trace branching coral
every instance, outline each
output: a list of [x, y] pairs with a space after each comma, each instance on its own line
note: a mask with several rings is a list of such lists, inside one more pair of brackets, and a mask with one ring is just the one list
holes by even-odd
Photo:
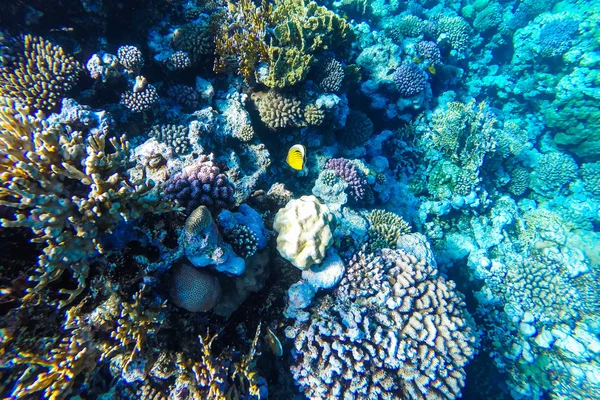
[[[341, 17], [312, 1], [307, 3], [303, 0], [281, 0], [274, 3], [275, 7], [264, 2], [258, 7], [250, 1], [242, 1], [238, 4], [230, 3], [220, 32], [217, 36], [217, 62], [215, 67], [217, 71], [226, 70], [231, 61], [247, 81], [257, 80], [272, 88], [276, 87], [281, 88], [293, 85], [304, 80], [315, 60], [314, 55], [340, 45], [351, 35], [348, 23]], [[265, 73], [257, 71], [259, 62], [265, 62], [268, 69]], [[271, 42], [266, 41], [271, 32]]]
[[378, 241], [379, 248], [396, 248], [396, 244], [400, 236], [410, 233], [411, 228], [408, 223], [399, 216], [391, 212], [383, 210], [375, 209], [370, 212], [367, 217], [370, 223], [369, 231], [370, 241]]
[[66, 55], [62, 48], [49, 42], [42, 38], [29, 35], [25, 35], [19, 43], [19, 54], [8, 67], [0, 65], [0, 96], [15, 100], [23, 105], [43, 111], [49, 111], [58, 105], [59, 100], [75, 85], [80, 68], [79, 64], [73, 57]]
[[272, 130], [293, 127], [300, 127], [305, 125], [303, 118], [303, 110], [301, 106], [301, 102], [295, 96], [282, 94], [275, 90], [270, 90], [267, 92], [258, 92], [253, 94], [252, 98], [255, 103], [260, 115], [261, 119], [266, 126]]
[[43, 253], [39, 258], [36, 274], [29, 279], [37, 283], [30, 293], [37, 293], [49, 283], [58, 279], [69, 268], [78, 282], [77, 288], [60, 290], [69, 297], [62, 301], [61, 306], [70, 303], [84, 288], [89, 269], [88, 258], [103, 250], [97, 239], [99, 234], [112, 231], [118, 222], [137, 218], [146, 212], [162, 213], [171, 209], [170, 204], [161, 201], [152, 190], [153, 185], [148, 182], [130, 182], [124, 174], [129, 147], [124, 137], [119, 140], [111, 138], [110, 143], [114, 150], [111, 154], [106, 150], [107, 140], [106, 134], [92, 135], [85, 141], [81, 132], [72, 131], [66, 126], [49, 124], [38, 115], [30, 115], [29, 110], [13, 103], [0, 108], [0, 176], [2, 184], [0, 188], [0, 205], [15, 208], [15, 220], [1, 219], [2, 227], [29, 227], [37, 237], [33, 241], [46, 244]]
[[466, 311], [462, 297], [456, 292], [454, 283], [438, 277], [436, 269], [427, 263], [401, 251], [384, 249], [375, 254], [358, 253], [351, 261], [334, 297], [321, 298], [311, 309], [308, 322], [298, 322], [286, 330], [286, 335], [294, 339], [296, 364], [292, 366], [292, 374], [308, 398], [315, 399], [342, 398], [365, 399], [377, 398], [450, 399], [459, 397], [465, 380], [464, 368], [475, 352], [475, 339], [472, 320]]

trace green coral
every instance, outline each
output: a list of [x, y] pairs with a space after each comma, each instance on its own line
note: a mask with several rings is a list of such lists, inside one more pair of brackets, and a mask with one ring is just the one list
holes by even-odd
[[372, 211], [368, 214], [367, 218], [370, 223], [369, 232], [369, 241], [371, 250], [375, 250], [377, 248], [396, 248], [396, 244], [400, 236], [410, 233], [411, 229], [409, 224], [401, 217], [391, 212], [383, 210], [377, 209]]

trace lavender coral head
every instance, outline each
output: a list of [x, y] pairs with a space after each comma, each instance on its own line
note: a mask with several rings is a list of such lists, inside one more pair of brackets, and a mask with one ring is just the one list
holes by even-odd
[[201, 205], [216, 209], [230, 208], [235, 204], [234, 195], [234, 186], [209, 157], [203, 155], [197, 163], [175, 174], [166, 182], [165, 191], [166, 197], [175, 200], [189, 212]]
[[418, 56], [430, 62], [431, 65], [437, 65], [441, 63], [441, 55], [440, 50], [436, 43], [431, 41], [422, 41], [418, 43], [416, 48]]
[[425, 88], [426, 78], [426, 74], [414, 63], [407, 63], [398, 67], [394, 73], [393, 78], [402, 97], [411, 97], [421, 92]]
[[332, 170], [335, 174], [346, 182], [351, 192], [350, 193], [351, 197], [357, 202], [364, 202], [371, 203], [373, 199], [371, 189], [365, 177], [359, 169], [347, 159], [341, 158], [335, 158], [327, 161], [325, 168]]

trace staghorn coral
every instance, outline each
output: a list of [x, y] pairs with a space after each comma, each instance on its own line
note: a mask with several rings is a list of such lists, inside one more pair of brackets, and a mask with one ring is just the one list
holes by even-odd
[[303, 113], [300, 101], [295, 97], [291, 95], [285, 95], [275, 90], [270, 90], [267, 92], [257, 92], [252, 95], [252, 99], [255, 103], [259, 112], [262, 121], [266, 126], [272, 130], [284, 128], [304, 126]]
[[347, 117], [345, 127], [338, 131], [336, 135], [340, 141], [350, 148], [353, 148], [365, 144], [373, 134], [373, 123], [367, 115], [360, 111], [355, 110], [351, 110]]
[[67, 55], [62, 48], [40, 37], [24, 35], [18, 43], [15, 57], [8, 65], [0, 67], [0, 96], [16, 101], [21, 104], [42, 111], [50, 111], [58, 105], [60, 99], [74, 87], [81, 67], [73, 57]]
[[190, 152], [191, 148], [188, 137], [188, 127], [183, 125], [154, 125], [148, 133], [148, 137], [154, 137], [160, 142], [167, 144], [169, 147], [173, 148], [176, 153], [182, 155]]
[[138, 76], [132, 91], [126, 91], [121, 96], [121, 104], [122, 104], [131, 111], [138, 113], [149, 109], [156, 103], [159, 98], [156, 88], [148, 83], [145, 77]]
[[211, 310], [217, 303], [221, 295], [221, 288], [218, 279], [203, 269], [197, 268], [184, 263], [180, 263], [175, 267], [169, 283], [169, 291], [172, 301], [179, 307], [191, 312], [205, 312]]
[[408, 63], [400, 66], [396, 69], [393, 75], [393, 79], [399, 92], [401, 97], [411, 97], [418, 94], [424, 90], [427, 80], [427, 76], [425, 72], [421, 70], [417, 64], [413, 63]]
[[24, 365], [28, 367], [17, 381], [11, 394], [11, 398], [33, 398], [39, 395], [38, 391], [43, 393], [44, 398], [53, 399], [64, 398], [71, 393], [76, 379], [80, 375], [88, 376], [96, 367], [99, 360], [100, 353], [94, 346], [89, 328], [73, 329], [68, 336], [64, 337], [59, 344], [45, 355], [38, 354], [27, 351], [22, 351], [11, 361], [16, 365]]
[[280, 255], [302, 270], [306, 270], [312, 265], [320, 263], [325, 257], [326, 250], [333, 244], [334, 216], [330, 212], [327, 206], [323, 204], [314, 196], [302, 196], [301, 198], [289, 201], [286, 206], [278, 211], [273, 222], [273, 229], [278, 233], [277, 240], [277, 249]]
[[2, 227], [29, 227], [36, 236], [33, 241], [45, 244], [43, 254], [39, 257], [35, 275], [29, 278], [37, 284], [30, 290], [30, 295], [37, 293], [50, 283], [58, 279], [67, 270], [71, 270], [77, 281], [76, 289], [62, 289], [60, 293], [67, 294], [68, 298], [60, 302], [61, 307], [69, 303], [84, 289], [89, 269], [89, 258], [104, 250], [96, 238], [101, 233], [111, 232], [119, 222], [137, 218], [147, 212], [161, 213], [172, 210], [170, 203], [162, 201], [155, 195], [152, 182], [130, 182], [124, 174], [129, 150], [128, 143], [123, 136], [119, 140], [111, 138], [112, 153], [107, 150], [107, 138], [105, 134], [91, 135], [86, 142], [81, 132], [71, 131], [68, 127], [57, 124], [50, 125], [38, 115], [30, 115], [27, 107], [20, 107], [14, 104], [0, 107], [0, 151], [3, 156], [0, 160], [0, 205], [15, 208], [15, 220], [1, 219]]
[[146, 287], [144, 286], [132, 296], [132, 302], [123, 302], [120, 306], [120, 313], [117, 321], [115, 330], [110, 334], [111, 338], [116, 339], [114, 343], [103, 343], [103, 353], [101, 359], [115, 358], [115, 354], [121, 354], [128, 351], [131, 347], [131, 352], [128, 357], [123, 358], [123, 369], [127, 369], [127, 365], [131, 363], [137, 354], [142, 352], [142, 349], [148, 335], [153, 335], [158, 331], [162, 322], [161, 312], [166, 306], [166, 301], [156, 306], [143, 297]]
[[286, 328], [286, 336], [294, 339], [296, 365], [292, 365], [292, 374], [306, 396], [312, 399], [342, 398], [365, 399], [377, 398], [446, 399], [458, 398], [466, 378], [464, 368], [475, 352], [476, 340], [473, 330], [473, 323], [465, 308], [461, 295], [456, 292], [454, 283], [437, 276], [437, 269], [423, 259], [419, 260], [403, 251], [383, 249], [373, 254], [358, 253], [350, 261], [345, 274], [335, 293], [335, 297], [321, 297], [310, 310], [308, 322], [296, 321], [295, 326]]
[[137, 73], [143, 67], [144, 63], [143, 56], [141, 52], [137, 47], [128, 45], [126, 46], [122, 46], [118, 48], [117, 53], [118, 58], [121, 65], [131, 73]]
[[207, 156], [203, 155], [197, 159], [196, 163], [183, 169], [183, 170], [170, 177], [165, 186], [164, 191], [167, 198], [175, 200], [189, 212], [201, 205], [217, 209], [229, 208], [233, 206], [235, 202], [234, 197], [235, 188], [212, 160], [212, 154]]

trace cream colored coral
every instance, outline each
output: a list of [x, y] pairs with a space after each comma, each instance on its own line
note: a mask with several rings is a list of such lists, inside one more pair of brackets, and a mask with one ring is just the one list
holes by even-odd
[[327, 206], [319, 202], [315, 196], [304, 196], [299, 199], [289, 201], [286, 206], [278, 211], [274, 220], [274, 230], [278, 232], [277, 241], [277, 248], [281, 256], [285, 258], [295, 266], [303, 270], [307, 269], [312, 265], [320, 263], [324, 259], [327, 248], [332, 244], [332, 234], [334, 227], [334, 218]]

